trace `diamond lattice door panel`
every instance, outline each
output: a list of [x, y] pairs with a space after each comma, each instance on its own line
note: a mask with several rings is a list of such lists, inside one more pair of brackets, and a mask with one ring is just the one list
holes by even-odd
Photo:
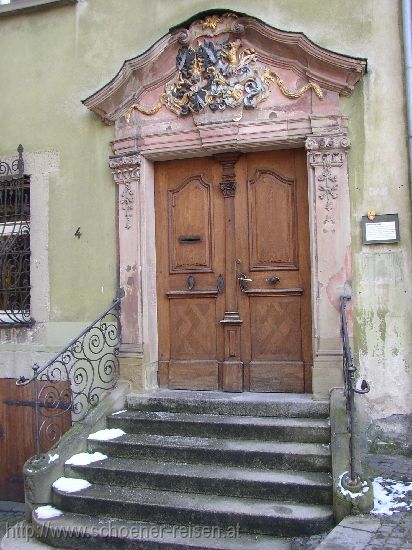
[[310, 391], [310, 374], [312, 361], [309, 246], [307, 186], [305, 152], [300, 150], [218, 155], [213, 158], [192, 159], [157, 163], [155, 170], [155, 185], [158, 310], [159, 330], [159, 384], [164, 387], [186, 389], [273, 392], [279, 391], [296, 392]]

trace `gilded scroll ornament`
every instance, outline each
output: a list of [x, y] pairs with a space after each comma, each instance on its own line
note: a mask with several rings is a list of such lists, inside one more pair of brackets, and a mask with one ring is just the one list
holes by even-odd
[[269, 70], [270, 75], [273, 75], [281, 92], [287, 97], [292, 99], [296, 99], [302, 96], [312, 88], [319, 99], [323, 99], [323, 94], [321, 89], [316, 83], [310, 82], [298, 90], [294, 91], [289, 90], [284, 82], [276, 72], [270, 72]]
[[135, 103], [131, 106], [127, 113], [126, 118], [127, 123], [129, 123], [131, 116], [131, 114], [134, 109], [137, 110], [142, 113], [147, 115], [151, 115], [155, 114], [161, 109], [164, 104], [163, 98], [162, 94], [159, 101], [155, 105], [150, 108], [146, 108], [143, 106], [139, 104]]
[[[205, 38], [203, 42], [199, 41], [196, 47], [183, 46], [179, 49], [176, 59], [177, 75], [174, 81], [166, 85], [157, 103], [150, 108], [135, 102], [129, 109], [126, 115], [126, 122], [130, 121], [133, 109], [147, 115], [154, 115], [164, 106], [179, 116], [186, 116], [192, 113], [199, 113], [208, 108], [212, 111], [240, 108], [253, 109], [268, 97], [272, 85], [276, 83], [282, 94], [291, 99], [299, 98], [312, 88], [319, 99], [323, 98], [322, 90], [317, 84], [310, 82], [298, 90], [291, 91], [278, 74], [258, 64], [255, 50], [251, 48], [243, 48], [240, 39], [220, 41], [215, 41]], [[218, 20], [211, 17], [208, 24], [212, 25]]]

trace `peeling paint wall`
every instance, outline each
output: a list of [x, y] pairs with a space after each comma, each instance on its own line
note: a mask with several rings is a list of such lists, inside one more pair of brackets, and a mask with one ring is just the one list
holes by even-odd
[[[42, 335], [36, 340], [25, 339], [29, 354], [39, 349], [45, 353], [73, 335], [74, 328], [91, 320], [113, 299], [117, 283], [115, 189], [107, 163], [114, 129], [104, 125], [80, 103], [116, 75], [124, 60], [143, 52], [170, 28], [199, 12], [215, 8], [229, 8], [255, 16], [278, 28], [303, 32], [320, 46], [346, 54], [368, 58], [368, 73], [351, 97], [341, 99], [342, 111], [349, 116], [352, 147], [349, 158], [352, 238], [354, 353], [362, 375], [370, 382], [372, 389], [367, 397], [361, 398], [367, 416], [378, 418], [411, 412], [412, 371], [411, 288], [411, 228], [405, 115], [400, 6], [399, 0], [292, 0], [224, 0], [79, 0], [79, 4], [0, 19], [0, 118], [2, 122], [0, 137], [0, 157], [12, 155], [17, 145], [22, 142], [27, 152], [54, 150], [60, 156], [59, 170], [50, 175], [43, 205], [48, 227], [48, 310], [42, 321]], [[361, 245], [360, 219], [369, 209], [381, 213], [399, 213], [401, 233], [400, 245]], [[1, 353], [0, 376], [4, 376], [13, 359]], [[7, 353], [23, 348], [21, 339]], [[74, 236], [77, 227], [81, 228], [81, 239]], [[18, 361], [20, 366], [26, 366], [27, 357]]]

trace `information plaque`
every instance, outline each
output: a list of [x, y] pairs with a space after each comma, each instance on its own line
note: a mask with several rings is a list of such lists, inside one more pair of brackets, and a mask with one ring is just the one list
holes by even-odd
[[385, 214], [383, 215], [375, 215], [372, 219], [367, 216], [362, 216], [362, 232], [363, 244], [382, 244], [399, 243], [399, 221], [398, 214]]

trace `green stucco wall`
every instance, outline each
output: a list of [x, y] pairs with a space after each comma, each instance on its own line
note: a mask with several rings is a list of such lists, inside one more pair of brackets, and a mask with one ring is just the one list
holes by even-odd
[[[350, 98], [342, 98], [342, 111], [349, 116], [352, 145], [350, 159], [356, 359], [373, 386], [368, 405], [373, 416], [410, 411], [409, 397], [412, 383], [411, 356], [412, 345], [410, 308], [411, 297], [410, 197], [408, 180], [402, 57], [400, 3], [395, 0], [271, 0], [238, 1], [180, 0], [86, 0], [74, 5], [0, 19], [0, 155], [12, 155], [18, 143], [23, 143], [27, 151], [57, 150], [60, 155], [60, 170], [50, 177], [48, 210], [50, 298], [50, 323], [90, 321], [114, 296], [117, 276], [116, 255], [115, 189], [107, 163], [113, 131], [82, 105], [81, 101], [108, 82], [117, 72], [124, 60], [142, 53], [170, 28], [204, 10], [226, 8], [252, 15], [279, 29], [303, 32], [320, 46], [345, 54], [368, 58], [368, 73]], [[400, 215], [401, 243], [393, 247], [362, 247], [360, 240], [360, 218], [369, 210]], [[82, 235], [79, 240], [73, 236], [80, 225]]]

